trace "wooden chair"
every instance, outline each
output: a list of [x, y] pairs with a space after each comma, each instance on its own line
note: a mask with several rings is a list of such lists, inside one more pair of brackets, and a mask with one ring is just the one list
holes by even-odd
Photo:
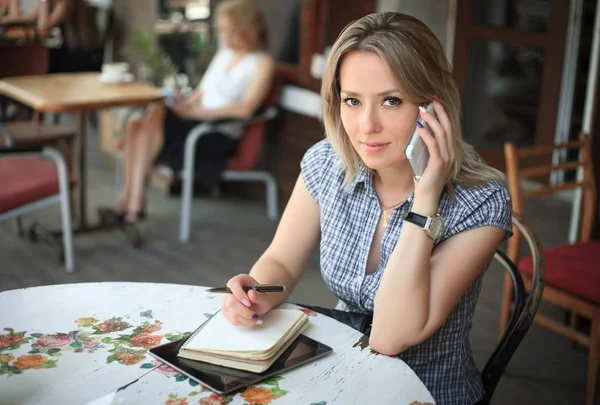
[[14, 121], [6, 123], [0, 123], [0, 146], [26, 148], [58, 145], [62, 151], [69, 167], [71, 166], [71, 161], [74, 141], [76, 134], [74, 130], [58, 124], [50, 124], [25, 121]]
[[[568, 326], [547, 316], [538, 314], [535, 319], [538, 324], [567, 337], [572, 341], [589, 347], [588, 371], [586, 401], [586, 405], [592, 405], [600, 357], [600, 259], [600, 241], [590, 240], [594, 217], [596, 194], [593, 176], [589, 137], [581, 133], [579, 140], [558, 145], [541, 146], [519, 149], [511, 143], [505, 143], [506, 169], [513, 205], [513, 212], [523, 213], [523, 199], [542, 197], [566, 190], [580, 189], [582, 193], [582, 219], [580, 228], [579, 239], [576, 243], [549, 247], [544, 250], [547, 270], [546, 285], [542, 299], [570, 312], [570, 322]], [[536, 190], [526, 191], [521, 189], [519, 179], [535, 178], [557, 172], [577, 170], [583, 175], [578, 175], [576, 180], [554, 186], [548, 185]], [[531, 291], [532, 273], [532, 257], [519, 258], [521, 234], [517, 228], [512, 238], [508, 241], [507, 252], [510, 259], [516, 263], [523, 277], [527, 291]], [[506, 279], [504, 287], [500, 320], [500, 335], [505, 331], [512, 309], [513, 296], [510, 280]], [[579, 152], [579, 160], [556, 165], [548, 164], [539, 164], [540, 157], [550, 155], [559, 150], [575, 150]], [[591, 320], [591, 335], [584, 334], [575, 328], [578, 316]], [[537, 162], [537, 166], [521, 167], [520, 161], [526, 159]]]
[[[49, 63], [49, 49], [41, 43], [33, 42], [22, 45], [10, 43], [8, 44], [0, 44], [0, 52], [3, 61], [11, 61], [8, 63], [0, 63], [0, 79], [16, 76], [40, 75], [48, 73]], [[8, 121], [10, 118], [7, 111], [8, 105], [8, 98], [0, 94], [0, 121]], [[28, 110], [30, 109], [13, 100], [16, 106], [18, 111]]]

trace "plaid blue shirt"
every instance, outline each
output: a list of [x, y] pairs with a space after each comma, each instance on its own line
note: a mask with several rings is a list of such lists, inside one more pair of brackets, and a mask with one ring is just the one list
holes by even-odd
[[[327, 286], [339, 299], [337, 309], [359, 312], [372, 312], [374, 308], [374, 299], [389, 258], [397, 242], [403, 226], [403, 217], [411, 210], [413, 199], [412, 195], [394, 209], [382, 239], [380, 265], [374, 273], [365, 275], [367, 261], [373, 236], [381, 216], [381, 207], [373, 186], [372, 174], [363, 167], [349, 189], [344, 190], [343, 184], [344, 174], [339, 165], [339, 158], [326, 139], [312, 146], [303, 157], [301, 164], [303, 179], [308, 190], [320, 207], [320, 222], [321, 230], [320, 253], [321, 272]], [[400, 356], [414, 371], [429, 389], [438, 405], [474, 404], [482, 398], [483, 390], [480, 375], [473, 361], [469, 338], [471, 323], [486, 266], [464, 295], [444, 325], [426, 341], [403, 352]], [[455, 200], [451, 202], [448, 195], [443, 195], [440, 202], [439, 213], [445, 220], [443, 233], [435, 242], [435, 246], [454, 235], [464, 231], [484, 226], [494, 226], [505, 230], [507, 239], [512, 233], [510, 196], [505, 186], [498, 182], [491, 182], [485, 185], [468, 189], [455, 185]]]

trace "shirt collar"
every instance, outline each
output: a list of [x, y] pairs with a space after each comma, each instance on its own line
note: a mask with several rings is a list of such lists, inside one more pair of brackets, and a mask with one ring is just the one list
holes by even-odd
[[[355, 191], [358, 184], [362, 183], [364, 189], [373, 196], [376, 196], [373, 185], [373, 173], [366, 168], [362, 163], [359, 170], [359, 171], [350, 185], [348, 189], [349, 194]], [[409, 210], [412, 208], [414, 197], [414, 190], [407, 197], [404, 201], [399, 204], [400, 205], [408, 204]]]
[[364, 183], [366, 188], [371, 188], [372, 182], [372, 173], [365, 168], [364, 164], [361, 164], [359, 171], [354, 178], [348, 190], [350, 192], [355, 192], [356, 186], [360, 183]]

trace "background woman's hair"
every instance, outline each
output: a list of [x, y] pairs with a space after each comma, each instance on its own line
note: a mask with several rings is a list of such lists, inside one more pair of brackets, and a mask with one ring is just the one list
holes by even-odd
[[96, 20], [96, 12], [94, 8], [82, 0], [60, 0], [66, 3], [67, 11], [67, 15], [63, 25], [65, 29], [64, 35], [66, 40], [66, 43], [70, 51], [75, 52], [81, 51], [84, 52], [90, 52], [99, 49], [102, 45], [102, 38]]
[[404, 101], [420, 104], [430, 102], [437, 97], [445, 109], [452, 126], [456, 155], [455, 161], [446, 182], [447, 189], [453, 195], [452, 183], [467, 187], [483, 184], [492, 180], [503, 181], [504, 177], [501, 172], [480, 162], [471, 145], [464, 141], [460, 119], [461, 110], [460, 95], [449, 63], [439, 41], [431, 30], [423, 23], [414, 17], [398, 13], [387, 12], [368, 15], [347, 26], [339, 36], [333, 46], [327, 62], [323, 77], [321, 89], [323, 116], [326, 133], [334, 149], [340, 157], [345, 174], [345, 185], [351, 184], [362, 164], [359, 156], [353, 147], [343, 127], [340, 114], [341, 99], [339, 74], [341, 62], [346, 54], [357, 51], [378, 55], [390, 69]]
[[223, 16], [229, 18], [234, 26], [242, 32], [244, 36], [249, 42], [253, 50], [266, 50], [268, 39], [266, 21], [264, 15], [256, 5], [249, 0], [225, 0], [218, 4], [216, 13], [217, 19]]

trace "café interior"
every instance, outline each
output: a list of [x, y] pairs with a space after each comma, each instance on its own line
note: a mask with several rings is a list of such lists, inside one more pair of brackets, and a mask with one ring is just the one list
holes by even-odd
[[[596, 192], [600, 175], [600, 87], [598, 83], [600, 44], [600, 0], [252, 0], [264, 14], [269, 34], [268, 50], [276, 62], [275, 78], [263, 108], [244, 122], [244, 136], [230, 157], [216, 187], [199, 187], [187, 154], [206, 128], [188, 134], [184, 164], [180, 172], [158, 165], [150, 169], [144, 200], [145, 218], [128, 227], [103, 219], [97, 206], [111, 203], [118, 194], [128, 170], [124, 142], [128, 122], [145, 114], [149, 105], [195, 89], [219, 46], [214, 13], [222, 0], [69, 0], [80, 4], [65, 19], [77, 15], [77, 22], [60, 22], [41, 30], [36, 19], [10, 19], [11, 12], [26, 16], [42, 4], [62, 1], [0, 1], [0, 328], [9, 328], [5, 311], [19, 312], [19, 308], [8, 308], [1, 296], [36, 287], [86, 283], [152, 283], [223, 287], [232, 276], [247, 272], [270, 244], [300, 172], [300, 163], [306, 151], [325, 136], [321, 112], [321, 81], [330, 47], [347, 24], [369, 13], [393, 11], [415, 16], [428, 25], [442, 44], [461, 93], [463, 136], [487, 163], [505, 173], [513, 210], [526, 227], [515, 227], [515, 234], [498, 248], [518, 271], [524, 308], [516, 303], [513, 283], [501, 260], [494, 260], [486, 272], [471, 327], [470, 341], [477, 367], [482, 371], [507, 330], [518, 329], [491, 400], [491, 404], [600, 404], [600, 211]], [[338, 300], [323, 282], [317, 250], [288, 301], [333, 308]], [[69, 41], [69, 28], [89, 31], [95, 38], [94, 46], [65, 63], [52, 56]], [[3, 375], [0, 366], [0, 383], [19, 383], [20, 375]], [[515, 326], [508, 318], [517, 309], [523, 312], [522, 322]], [[0, 355], [12, 356], [8, 346], [0, 345]], [[283, 395], [272, 403], [286, 403]]]

